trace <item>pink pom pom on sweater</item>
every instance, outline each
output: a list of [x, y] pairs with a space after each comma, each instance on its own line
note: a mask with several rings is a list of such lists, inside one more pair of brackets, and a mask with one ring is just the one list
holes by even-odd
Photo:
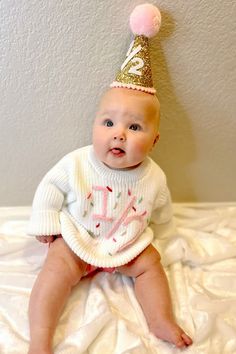
[[158, 8], [151, 4], [143, 4], [135, 7], [133, 11], [130, 16], [130, 27], [134, 35], [143, 35], [149, 38], [154, 37], [158, 32], [160, 28], [161, 24], [161, 16], [160, 12]]

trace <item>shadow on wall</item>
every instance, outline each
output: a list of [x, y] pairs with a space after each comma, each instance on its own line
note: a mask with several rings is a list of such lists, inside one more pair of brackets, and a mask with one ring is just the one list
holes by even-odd
[[151, 54], [154, 83], [161, 106], [161, 128], [160, 126], [161, 137], [160, 142], [152, 156], [166, 173], [173, 200], [177, 202], [180, 201], [196, 201], [196, 197], [193, 184], [191, 177], [191, 164], [195, 161], [196, 152], [193, 135], [190, 123], [190, 119], [187, 115], [176, 94], [168, 71], [168, 67], [163, 50], [161, 45], [160, 40], [164, 41], [170, 37], [174, 32], [175, 28], [175, 23], [170, 14], [162, 11], [162, 24], [159, 35], [151, 43]]

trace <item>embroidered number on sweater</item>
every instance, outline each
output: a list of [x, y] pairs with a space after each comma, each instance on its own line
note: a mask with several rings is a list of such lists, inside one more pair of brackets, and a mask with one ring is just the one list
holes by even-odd
[[112, 217], [108, 217], [107, 214], [108, 195], [111, 190], [108, 189], [108, 188], [100, 186], [94, 186], [93, 189], [95, 191], [102, 193], [102, 199], [103, 201], [102, 206], [102, 210], [101, 214], [93, 214], [93, 219], [96, 220], [101, 220], [111, 222], [113, 221], [113, 219]]
[[[140, 234], [144, 227], [144, 219], [147, 212], [145, 211], [140, 214], [136, 212], [135, 204], [137, 199], [135, 196], [131, 196], [131, 192], [132, 191], [128, 190], [128, 194], [130, 198], [129, 202], [127, 204], [115, 220], [110, 216], [108, 214], [108, 202], [109, 196], [112, 191], [111, 187], [93, 186], [94, 193], [102, 193], [101, 213], [97, 213], [92, 215], [93, 219], [97, 221], [102, 221], [112, 223], [110, 222], [114, 222], [109, 232], [105, 236], [105, 238], [110, 239], [118, 230], [122, 225], [127, 226], [134, 221], [138, 221], [140, 225], [136, 233], [136, 235]], [[129, 215], [131, 210], [135, 211], [135, 214]], [[100, 226], [100, 223], [95, 226], [97, 227]], [[114, 242], [117, 240], [113, 238]]]

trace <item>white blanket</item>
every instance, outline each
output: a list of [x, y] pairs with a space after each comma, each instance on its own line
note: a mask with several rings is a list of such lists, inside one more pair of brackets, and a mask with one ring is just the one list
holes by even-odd
[[[172, 353], [201, 354], [236, 354], [236, 204], [230, 204], [198, 204], [192, 205], [174, 204], [175, 216], [178, 229], [178, 236], [171, 240], [166, 251], [169, 266], [166, 270], [169, 279], [175, 312], [179, 323], [193, 338], [194, 344], [183, 351], [176, 349], [170, 344], [157, 339], [149, 333], [145, 319], [135, 298], [132, 280], [119, 274], [99, 273], [93, 277], [85, 278], [73, 291], [63, 313], [55, 335], [54, 346], [54, 354], [168, 354]], [[0, 208], [0, 354], [27, 354], [29, 335], [27, 311], [30, 292], [36, 277], [41, 267], [47, 251], [47, 247], [24, 233], [31, 208], [18, 207], [14, 208]]]

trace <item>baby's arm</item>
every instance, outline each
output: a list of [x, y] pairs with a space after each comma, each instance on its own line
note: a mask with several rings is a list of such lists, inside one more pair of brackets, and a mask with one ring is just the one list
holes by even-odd
[[[154, 228], [158, 231], [158, 229], [163, 229], [162, 225], [163, 226], [172, 222], [173, 218], [173, 213], [171, 196], [166, 182], [166, 178], [165, 175], [162, 176], [163, 180], [161, 186], [161, 187], [155, 201], [154, 206], [151, 217], [151, 223]], [[154, 235], [159, 238], [158, 232]]]
[[45, 176], [39, 185], [34, 196], [30, 221], [28, 229], [28, 233], [37, 237], [38, 241], [45, 243], [52, 242], [56, 236], [61, 235], [60, 215], [60, 211], [62, 210], [66, 195], [69, 190], [68, 165], [68, 159], [64, 158], [53, 167]]
[[152, 243], [154, 247], [158, 250], [162, 257], [162, 264], [167, 265], [170, 260], [166, 253], [166, 248], [170, 241], [176, 236], [177, 232], [173, 214], [172, 203], [170, 193], [166, 183], [166, 180], [164, 179], [162, 186], [156, 200], [153, 211], [151, 216], [150, 225], [153, 231], [154, 237]]

